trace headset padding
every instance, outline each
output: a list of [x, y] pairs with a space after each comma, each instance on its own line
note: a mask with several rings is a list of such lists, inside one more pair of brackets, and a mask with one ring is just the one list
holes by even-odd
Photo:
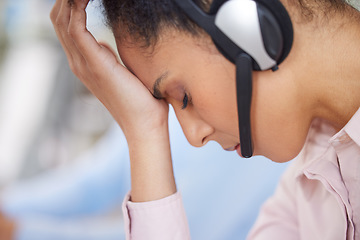
[[279, 0], [257, 0], [255, 1], [259, 3], [266, 7], [273, 13], [275, 17], [278, 21], [280, 27], [284, 38], [284, 42], [283, 51], [278, 63], [279, 64], [286, 58], [290, 51], [292, 46], [293, 40], [293, 29], [290, 17], [288, 13], [285, 8]]

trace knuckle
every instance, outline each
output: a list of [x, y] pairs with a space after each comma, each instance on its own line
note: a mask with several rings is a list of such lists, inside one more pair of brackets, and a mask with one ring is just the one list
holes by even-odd
[[53, 24], [55, 23], [57, 16], [57, 11], [56, 13], [55, 9], [52, 9], [49, 16], [50, 16], [50, 18]]
[[73, 61], [69, 61], [69, 66], [72, 72], [77, 76], [78, 76], [79, 72], [79, 70], [77, 64]]

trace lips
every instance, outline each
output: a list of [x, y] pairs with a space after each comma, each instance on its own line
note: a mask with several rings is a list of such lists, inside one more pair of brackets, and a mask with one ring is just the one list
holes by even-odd
[[242, 157], [241, 153], [240, 144], [239, 144], [235, 147], [237, 152], [240, 157]]
[[241, 157], [242, 157], [241, 151], [240, 144], [237, 144], [237, 145], [223, 150], [229, 151], [233, 151], [236, 150], [237, 154]]
[[234, 146], [229, 148], [223, 150], [229, 151], [233, 151], [237, 149], [240, 145], [238, 144]]

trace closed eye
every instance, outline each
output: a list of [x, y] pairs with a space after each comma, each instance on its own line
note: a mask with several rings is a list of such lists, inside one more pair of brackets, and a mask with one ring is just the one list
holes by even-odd
[[185, 92], [183, 100], [182, 109], [184, 109], [188, 106], [189, 100], [188, 94], [186, 93]]

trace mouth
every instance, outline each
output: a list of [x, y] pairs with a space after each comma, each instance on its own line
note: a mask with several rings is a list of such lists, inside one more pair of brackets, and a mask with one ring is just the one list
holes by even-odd
[[224, 150], [229, 151], [233, 151], [237, 149], [240, 145], [241, 144], [238, 144], [234, 146], [229, 148], [224, 149]]

